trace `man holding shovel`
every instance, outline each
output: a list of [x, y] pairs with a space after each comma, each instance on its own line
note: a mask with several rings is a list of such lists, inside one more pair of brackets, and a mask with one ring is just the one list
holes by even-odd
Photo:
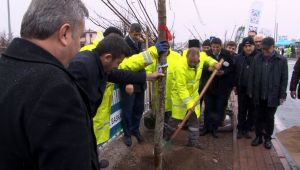
[[[166, 130], [166, 136], [168, 140], [172, 133], [183, 119], [188, 111], [193, 108], [193, 106], [197, 99], [199, 95], [198, 90], [200, 77], [201, 77], [203, 66], [207, 65], [216, 69], [220, 69], [221, 65], [215, 60], [206, 55], [206, 53], [202, 52], [199, 55], [199, 49], [195, 48], [190, 48], [187, 53], [186, 58], [182, 58], [181, 65], [180, 63], [174, 73], [173, 86], [171, 91], [172, 105], [172, 114], [170, 124], [171, 129]], [[200, 106], [198, 105], [193, 111], [192, 115], [189, 117], [188, 124], [189, 134], [189, 138], [187, 146], [191, 147], [202, 148], [198, 141], [199, 137], [199, 123], [198, 119], [200, 116]]]

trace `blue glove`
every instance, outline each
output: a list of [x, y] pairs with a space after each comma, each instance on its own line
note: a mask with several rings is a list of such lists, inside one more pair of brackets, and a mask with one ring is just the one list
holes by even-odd
[[160, 55], [168, 51], [169, 49], [169, 43], [166, 41], [159, 41], [161, 42], [157, 42], [155, 45], [155, 46], [157, 50], [159, 55]]

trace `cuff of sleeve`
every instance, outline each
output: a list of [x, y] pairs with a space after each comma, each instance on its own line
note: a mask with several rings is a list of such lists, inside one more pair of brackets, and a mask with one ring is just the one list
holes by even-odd
[[194, 103], [194, 102], [195, 101], [192, 100], [188, 101], [186, 105], [187, 105], [187, 109], [191, 109], [193, 107]]
[[153, 58], [156, 59], [157, 59], [159, 55], [156, 47], [154, 46], [153, 46], [148, 49], [148, 50]]
[[140, 79], [141, 79], [141, 83], [145, 83], [147, 80], [147, 75], [145, 71], [143, 72], [141, 72]]

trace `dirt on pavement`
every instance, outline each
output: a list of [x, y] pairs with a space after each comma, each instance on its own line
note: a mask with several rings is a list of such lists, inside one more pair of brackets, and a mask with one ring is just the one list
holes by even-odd
[[[165, 147], [164, 151], [163, 162], [163, 170], [204, 170], [211, 169], [216, 170], [220, 169], [224, 170], [228, 170], [232, 169], [232, 153], [232, 132], [222, 132], [218, 133], [219, 137], [218, 139], [213, 138], [210, 134], [200, 137], [200, 140], [204, 147], [204, 149], [202, 150], [185, 146], [187, 142], [188, 135], [188, 131], [181, 131], [175, 139], [170, 146]], [[154, 159], [153, 150], [154, 144], [153, 140], [154, 136], [154, 132], [149, 130], [145, 130], [144, 135], [146, 142], [142, 144], [137, 144], [129, 149], [131, 150], [126, 156], [122, 158], [119, 162], [114, 168], [120, 170], [154, 170]]]

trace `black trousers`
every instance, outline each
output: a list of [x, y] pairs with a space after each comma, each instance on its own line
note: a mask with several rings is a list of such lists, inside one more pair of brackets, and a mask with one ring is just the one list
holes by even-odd
[[[272, 133], [273, 135], [274, 125], [274, 116], [276, 112], [277, 108], [278, 107], [268, 107], [267, 100], [260, 100], [259, 106], [258, 104], [256, 107], [256, 113], [257, 111], [256, 120], [256, 135], [257, 137], [261, 137], [264, 135], [265, 139], [271, 139]], [[265, 132], [263, 135], [263, 131], [264, 130]]]
[[139, 129], [140, 123], [144, 109], [144, 91], [140, 92], [135, 92], [131, 95], [130, 95], [126, 93], [125, 88], [121, 88], [121, 94], [122, 98], [121, 105], [122, 113], [121, 111], [122, 124], [124, 135], [124, 136], [129, 137], [132, 135], [135, 135], [140, 133]]
[[255, 115], [255, 111], [253, 101], [245, 92], [239, 92], [238, 95], [238, 122], [237, 129], [240, 131], [250, 131], [251, 127], [254, 125]]
[[208, 92], [207, 92], [204, 97], [205, 106], [204, 117], [204, 128], [208, 130], [217, 130], [220, 124], [220, 122], [224, 113], [224, 109], [226, 102], [227, 92], [225, 92], [215, 95], [217, 94], [212, 94]]
[[226, 117], [226, 111], [230, 97], [231, 93], [233, 88], [231, 88], [227, 91], [224, 107], [224, 111], [222, 116], [221, 121], [225, 121]]

